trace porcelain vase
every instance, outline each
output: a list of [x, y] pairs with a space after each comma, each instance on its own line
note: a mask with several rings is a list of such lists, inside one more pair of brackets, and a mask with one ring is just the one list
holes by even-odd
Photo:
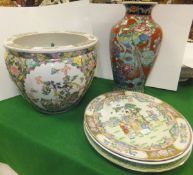
[[151, 12], [156, 3], [152, 2], [126, 2], [124, 4], [126, 8], [126, 13], [123, 19], [120, 21], [112, 28], [110, 40], [110, 49], [112, 70], [114, 79], [116, 86], [120, 89], [124, 89], [136, 91], [143, 91], [146, 80], [152, 68], [154, 62], [158, 54], [159, 49], [161, 44], [162, 36], [162, 31], [159, 25], [152, 20]]

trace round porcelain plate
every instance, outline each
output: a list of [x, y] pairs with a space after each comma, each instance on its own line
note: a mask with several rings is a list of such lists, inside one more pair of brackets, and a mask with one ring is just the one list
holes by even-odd
[[94, 99], [87, 107], [85, 113], [85, 123], [87, 126], [89, 132], [94, 139], [106, 148], [115, 153], [127, 158], [132, 159], [146, 161], [165, 161], [174, 159], [176, 157], [180, 157], [180, 155], [186, 151], [191, 149], [192, 139], [192, 132], [188, 123], [184, 117], [169, 105], [158, 99], [148, 95], [136, 92], [124, 91], [118, 91], [116, 92], [106, 93]]
[[154, 165], [149, 165], [141, 163], [136, 163], [131, 161], [127, 161], [119, 158], [119, 157], [113, 155], [106, 151], [93, 140], [89, 135], [90, 135], [87, 130], [85, 124], [84, 127], [85, 134], [89, 142], [95, 150], [105, 158], [110, 161], [118, 165], [127, 169], [134, 170], [134, 171], [147, 172], [161, 172], [168, 171], [172, 169], [176, 168], [182, 165], [186, 162], [190, 155], [192, 150], [191, 150], [183, 156], [183, 157], [176, 161], [171, 163]]

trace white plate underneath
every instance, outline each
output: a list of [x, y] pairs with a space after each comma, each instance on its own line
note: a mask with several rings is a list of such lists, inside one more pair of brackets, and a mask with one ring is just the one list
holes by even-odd
[[101, 147], [92, 140], [92, 139], [87, 132], [87, 130], [85, 126], [84, 127], [85, 134], [89, 142], [96, 151], [102, 156], [113, 163], [127, 169], [135, 171], [144, 172], [161, 172], [168, 171], [183, 165], [188, 159], [191, 154], [192, 150], [189, 151], [185, 156], [178, 160], [174, 162], [162, 165], [150, 165], [140, 164], [128, 161], [122, 160], [118, 157], [115, 157], [114, 155], [107, 152]]

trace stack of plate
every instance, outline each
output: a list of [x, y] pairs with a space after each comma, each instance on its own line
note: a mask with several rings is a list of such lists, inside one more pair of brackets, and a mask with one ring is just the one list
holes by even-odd
[[107, 159], [118, 165], [119, 165], [128, 169], [144, 172], [160, 172], [169, 170], [177, 167], [183, 164], [187, 160], [191, 153], [192, 149], [192, 130], [186, 119], [178, 112], [173, 108], [164, 102], [158, 99], [148, 95], [136, 92], [124, 91], [115, 91], [98, 96], [90, 102], [86, 109], [84, 119], [84, 125], [85, 133], [90, 143], [95, 149], [100, 154]]
[[181, 82], [186, 81], [191, 78], [193, 78], [193, 68], [183, 65], [181, 68], [180, 78], [179, 81]]

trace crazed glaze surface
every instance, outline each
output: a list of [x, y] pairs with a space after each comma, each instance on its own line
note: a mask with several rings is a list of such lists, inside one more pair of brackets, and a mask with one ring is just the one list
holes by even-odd
[[29, 101], [37, 108], [43, 112], [50, 113], [60, 112], [68, 110], [71, 106], [79, 102], [81, 98], [85, 93], [89, 86], [93, 78], [96, 65], [96, 54], [95, 47], [89, 47], [91, 48], [71, 52], [45, 53], [28, 53], [16, 52], [12, 50], [7, 50], [5, 58], [6, 64], [9, 72], [12, 78], [20, 90], [23, 96]]
[[136, 4], [125, 4], [127, 11], [125, 17], [117, 24], [112, 28], [110, 41], [111, 59], [113, 75], [114, 79], [118, 86], [124, 89], [128, 89], [140, 91], [143, 91], [143, 87], [151, 69], [159, 50], [162, 37], [162, 33], [160, 28], [153, 20], [150, 14], [151, 14], [152, 5], [144, 5]]
[[140, 93], [125, 91], [119, 91], [115, 92], [109, 93], [100, 96], [91, 101], [85, 112], [85, 122], [91, 135], [102, 145], [108, 149], [122, 156], [138, 160], [149, 161], [161, 161], [169, 160], [178, 156], [190, 149], [191, 149], [192, 139], [192, 132], [187, 122], [183, 116], [167, 104], [158, 99], [151, 96]]

